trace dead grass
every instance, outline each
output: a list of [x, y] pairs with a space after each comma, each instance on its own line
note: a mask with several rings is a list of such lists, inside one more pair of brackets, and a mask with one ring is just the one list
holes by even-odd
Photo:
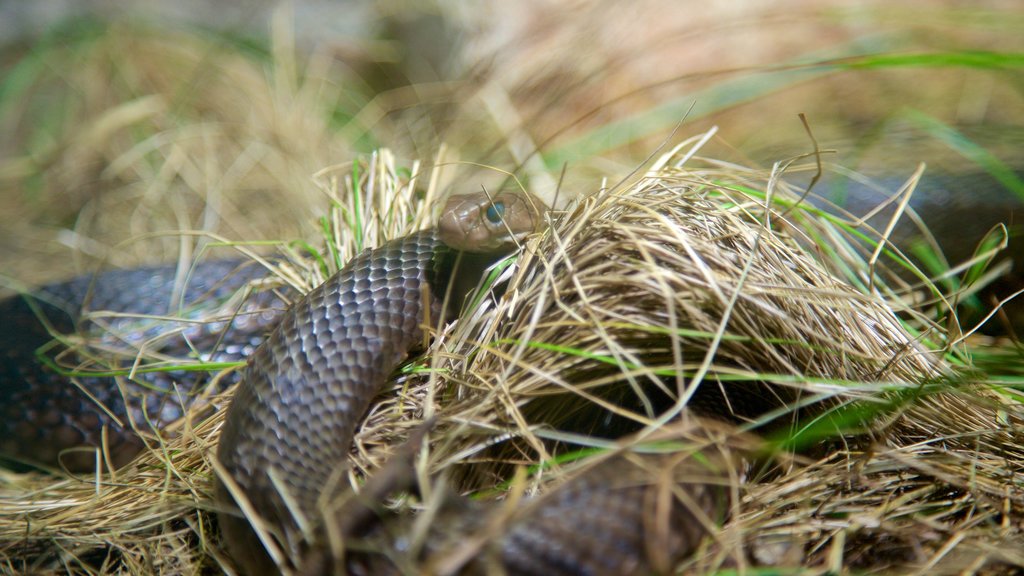
[[[370, 412], [353, 446], [351, 481], [356, 486], [388, 462], [393, 450], [428, 418], [436, 422], [415, 467], [427, 501], [400, 498], [391, 504], [400, 512], [430, 510], [445, 485], [482, 498], [547, 492], [578, 470], [580, 457], [669, 439], [691, 441], [675, 427], [701, 399], [695, 389], [723, 390], [741, 424], [714, 433], [714, 442], [748, 456], [725, 481], [738, 495], [731, 519], [686, 567], [707, 573], [767, 563], [815, 571], [1006, 572], [1021, 568], [1024, 447], [1020, 390], [973, 373], [958, 333], [932, 322], [948, 310], [948, 300], [924, 277], [893, 274], [909, 267], [889, 245], [875, 250], [879, 234], [812, 208], [779, 174], [698, 156], [695, 140], [662, 157], [626, 181], [582, 197], [552, 215], [553, 226], [493, 275], [505, 295], [482, 298], [458, 324], [440, 328], [425, 358], [407, 366]], [[2, 234], [18, 254], [52, 254], [58, 242], [74, 247], [82, 271], [96, 260], [117, 263], [192, 257], [208, 239], [271, 239], [286, 262], [273, 268], [288, 284], [308, 289], [361, 248], [426, 225], [435, 199], [458, 171], [444, 154], [405, 169], [386, 151], [355, 163], [336, 164], [351, 155], [352, 146], [325, 126], [326, 109], [344, 98], [343, 87], [328, 81], [323, 61], [297, 62], [288, 50], [275, 50], [267, 66], [195, 39], [117, 31], [41, 58], [79, 99], [68, 108], [68, 129], [0, 165], [5, 192], [42, 193], [39, 203], [67, 208], [45, 218], [41, 206], [5, 203]], [[211, 513], [211, 458], [222, 416], [193, 414], [128, 468], [91, 477], [61, 478], [0, 472], [0, 572], [48, 574], [169, 574], [215, 572], [225, 567]], [[72, 235], [55, 238], [40, 233], [39, 217], [50, 223], [76, 217]], [[310, 236], [312, 228], [293, 225], [317, 221], [329, 248], [276, 240]], [[9, 108], [3, 119], [12, 134], [24, 133], [28, 109]], [[23, 280], [34, 280], [42, 260], [25, 259]], [[794, 404], [825, 415], [816, 421], [798, 420]], [[80, 66], [55, 65], [76, 52]], [[784, 176], [812, 169], [795, 164]], [[231, 392], [212, 400], [224, 407]], [[768, 439], [750, 442], [747, 431]]]
[[[715, 439], [723, 443], [743, 429], [763, 432], [779, 446], [803, 446], [808, 460], [754, 458], [762, 465], [734, 472], [734, 489], [742, 488], [732, 519], [694, 563], [706, 572], [754, 560], [824, 569], [967, 569], [1001, 563], [1020, 566], [1022, 486], [1018, 477], [1024, 462], [1021, 406], [1011, 391], [969, 379], [951, 368], [943, 332], [920, 316], [896, 316], [907, 304], [852, 288], [829, 269], [865, 274], [856, 243], [824, 260], [812, 240], [848, 236], [844, 230], [793, 201], [798, 195], [775, 176], [694, 158], [695, 139], [625, 183], [586, 197], [554, 214], [551, 231], [529, 240], [522, 253], [494, 274], [505, 295], [482, 297], [456, 325], [440, 328], [427, 356], [403, 371], [367, 417], [353, 449], [352, 484], [381, 467], [395, 448], [428, 417], [436, 422], [416, 467], [428, 501], [400, 498], [395, 506], [430, 509], [430, 494], [443, 494], [439, 482], [491, 497], [513, 486], [527, 496], [560, 483], [581, 450], [624, 448], [617, 435], [632, 431], [627, 447], [661, 437], [679, 417], [687, 419], [696, 386], [724, 390], [744, 425]], [[188, 422], [124, 470], [80, 479], [7, 475], [0, 503], [0, 553], [10, 571], [23, 571], [36, 557], [39, 573], [179, 573], [207, 569], [222, 562], [210, 520], [210, 458], [220, 424], [221, 414]], [[320, 181], [338, 198], [330, 221], [339, 261], [351, 256], [360, 237], [369, 245], [426, 223], [434, 188], [418, 196], [416, 182], [431, 182], [430, 172], [415, 170], [413, 184], [384, 151], [361, 164], [323, 171]], [[286, 269], [293, 283], [310, 286], [335, 267], [328, 262]], [[797, 425], [795, 404], [830, 416]], [[517, 467], [533, 472], [518, 483], [509, 484]], [[884, 275], [875, 274], [875, 286], [885, 288]], [[771, 416], [746, 417], [772, 407]], [[214, 399], [224, 406], [230, 394]]]
[[2, 263], [4, 272], [26, 283], [53, 280], [74, 269], [81, 273], [94, 270], [97, 263], [121, 266], [191, 257], [217, 237], [251, 242], [309, 237], [326, 201], [309, 176], [325, 166], [352, 155], [351, 143], [334, 132], [325, 119], [343, 112], [348, 95], [327, 57], [301, 57], [289, 46], [256, 57], [224, 39], [181, 32], [115, 25], [96, 31], [83, 24], [83, 30], [69, 29], [51, 44], [42, 43], [12, 68], [0, 112], [0, 127], [8, 137], [7, 153], [0, 157], [0, 240], [8, 249]]

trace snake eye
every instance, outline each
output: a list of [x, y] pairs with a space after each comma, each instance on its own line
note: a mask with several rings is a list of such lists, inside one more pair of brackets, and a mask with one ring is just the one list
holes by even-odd
[[496, 225], [502, 221], [505, 211], [505, 206], [503, 202], [493, 202], [487, 209], [485, 215], [488, 221]]

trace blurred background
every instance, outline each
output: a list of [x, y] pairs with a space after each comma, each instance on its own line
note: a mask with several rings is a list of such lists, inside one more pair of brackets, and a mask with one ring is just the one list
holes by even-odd
[[[671, 0], [480, 1], [227, 1], [1, 0], [0, 5], [0, 267], [5, 277], [29, 284], [109, 266], [120, 267], [193, 255], [215, 240], [284, 242], [315, 237], [329, 199], [312, 175], [384, 146], [408, 161], [453, 163], [444, 188], [453, 193], [500, 185], [509, 170], [534, 189], [551, 192], [559, 181], [564, 195], [594, 191], [606, 177], [612, 184], [665, 146], [718, 126], [703, 156], [765, 169], [816, 149], [798, 115], [804, 113], [830, 174], [881, 177], [891, 193], [924, 161], [930, 174], [981, 174], [994, 181], [1011, 205], [1024, 197], [1024, 185], [1017, 174], [1024, 133], [1024, 10], [1017, 0], [700, 2]], [[807, 170], [786, 177], [804, 185], [812, 176]], [[955, 243], [969, 256], [976, 238]]]

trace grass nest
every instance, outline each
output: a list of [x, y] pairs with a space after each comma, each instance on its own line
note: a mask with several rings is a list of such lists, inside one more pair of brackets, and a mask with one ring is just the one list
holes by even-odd
[[[715, 528], [697, 555], [682, 562], [695, 573], [767, 564], [824, 571], [873, 570], [1009, 573], [1024, 566], [1024, 426], [1020, 392], [971, 372], [962, 344], [934, 321], [948, 313], [934, 285], [906, 280], [910, 264], [877, 233], [817, 209], [781, 178], [782, 169], [768, 173], [697, 157], [701, 137], [682, 144], [614, 187], [600, 189], [550, 213], [551, 226], [492, 269], [456, 324], [438, 327], [427, 351], [400, 371], [367, 415], [351, 452], [350, 482], [358, 490], [426, 420], [434, 422], [414, 462], [419, 496], [399, 495], [388, 502], [398, 512], [430, 510], [445, 487], [482, 498], [511, 500], [549, 491], [595, 455], [639, 451], [653, 440], [720, 446], [732, 464], [725, 479], [735, 496], [727, 522]], [[224, 411], [196, 408], [127, 467], [83, 477], [0, 472], [0, 568], [12, 573], [170, 574], [230, 571], [214, 525], [211, 463]], [[432, 171], [399, 168], [390, 152], [383, 151], [351, 165], [324, 170], [318, 180], [333, 199], [324, 258], [288, 250], [272, 269], [285, 281], [302, 289], [314, 285], [359, 249], [427, 225], [446, 163], [440, 157]], [[693, 423], [709, 410], [716, 420], [695, 436]], [[211, 399], [221, 409], [230, 401], [230, 390]], [[441, 574], [457, 564], [430, 568]]]

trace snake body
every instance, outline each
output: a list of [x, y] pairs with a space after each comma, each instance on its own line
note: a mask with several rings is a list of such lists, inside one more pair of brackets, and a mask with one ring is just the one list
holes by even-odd
[[[13, 297], [0, 301], [0, 454], [19, 462], [39, 463], [79, 472], [96, 466], [96, 450], [83, 447], [105, 447], [107, 456], [115, 467], [128, 462], [144, 445], [133, 429], [157, 430], [180, 418], [193, 392], [202, 382], [198, 372], [157, 371], [113, 378], [102, 367], [76, 357], [64, 358], [59, 348], [51, 346], [55, 333], [66, 339], [97, 332], [102, 334], [100, 346], [123, 351], [125, 363], [130, 366], [140, 348], [179, 357], [197, 352], [213, 363], [244, 360], [257, 346], [285, 304], [271, 292], [261, 292], [225, 312], [225, 322], [197, 323], [140, 320], [139, 315], [188, 316], [187, 309], [202, 308], [208, 313], [249, 282], [265, 274], [260, 268], [233, 261], [210, 261], [201, 264], [186, 278], [173, 267], [162, 266], [105, 272], [99, 279], [87, 276], [37, 289], [30, 298]], [[54, 372], [53, 365], [72, 373], [70, 377]], [[92, 310], [105, 312], [106, 316], [90, 318]]]
[[[319, 522], [318, 502], [330, 501], [332, 491], [339, 490], [355, 426], [400, 360], [423, 338], [422, 322], [439, 319], [453, 253], [439, 242], [435, 231], [426, 231], [386, 243], [355, 258], [345, 268], [293, 305], [284, 315], [250, 361], [242, 377], [244, 383], [231, 403], [218, 449], [218, 459], [257, 513], [272, 526], [277, 527], [288, 552], [299, 552], [302, 525], [315, 525]], [[233, 514], [222, 514], [221, 525], [230, 547], [248, 564], [246, 573], [261, 573], [268, 564], [267, 558], [253, 557], [252, 551], [259, 550], [248, 521]], [[222, 482], [219, 499], [232, 501]]]

